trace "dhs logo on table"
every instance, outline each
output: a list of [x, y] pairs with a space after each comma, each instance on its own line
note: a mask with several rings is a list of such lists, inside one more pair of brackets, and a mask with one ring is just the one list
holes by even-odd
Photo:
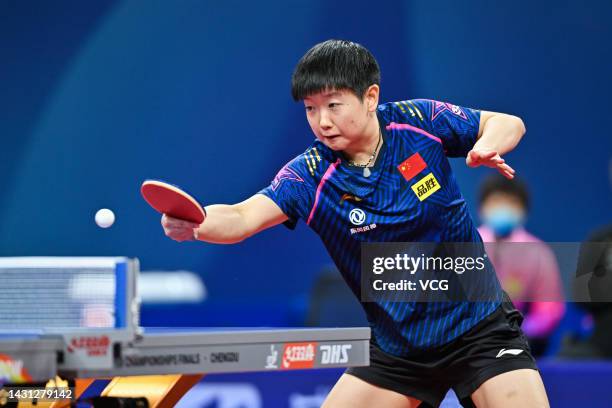
[[352, 344], [339, 344], [335, 345], [320, 345], [321, 357], [321, 365], [341, 364], [345, 364], [349, 362], [348, 351], [352, 348]]

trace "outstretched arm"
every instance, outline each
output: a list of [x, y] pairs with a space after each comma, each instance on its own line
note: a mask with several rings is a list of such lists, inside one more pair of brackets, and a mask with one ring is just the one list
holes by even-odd
[[524, 123], [519, 117], [495, 112], [481, 111], [480, 123], [477, 141], [467, 156], [466, 161], [467, 165], [471, 167], [475, 167], [483, 165], [488, 167], [495, 168], [503, 175], [508, 178], [513, 179], [515, 171], [505, 161], [501, 156], [513, 150], [519, 142], [526, 131]]
[[165, 234], [176, 241], [186, 241], [196, 239], [210, 243], [229, 244], [240, 242], [249, 237], [263, 230], [279, 224], [289, 219], [276, 204], [269, 198], [259, 193], [242, 202], [232, 205], [219, 204], [207, 206], [206, 211], [207, 215], [205, 221], [200, 225], [163, 215], [161, 221]]

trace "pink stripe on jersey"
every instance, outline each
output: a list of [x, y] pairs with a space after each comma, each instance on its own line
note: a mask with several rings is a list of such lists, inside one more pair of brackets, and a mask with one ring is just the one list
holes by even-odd
[[392, 122], [385, 128], [388, 130], [408, 130], [416, 132], [421, 134], [441, 144], [443, 144], [442, 143], [441, 139], [421, 129], [407, 124], [403, 124]]
[[340, 163], [340, 158], [335, 163], [331, 164], [326, 171], [319, 184], [316, 191], [315, 201], [310, 213], [307, 221], [307, 225], [309, 225], [313, 218], [315, 212], [318, 205], [319, 198], [323, 187], [332, 174], [336, 169]]

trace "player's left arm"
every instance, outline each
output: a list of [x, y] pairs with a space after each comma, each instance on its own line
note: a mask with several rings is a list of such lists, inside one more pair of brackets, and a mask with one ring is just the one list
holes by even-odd
[[511, 180], [514, 176], [515, 172], [505, 161], [502, 156], [515, 148], [525, 133], [526, 129], [524, 123], [519, 117], [507, 114], [487, 111], [481, 111], [477, 140], [472, 149], [467, 155], [466, 160], [467, 165], [471, 167], [484, 166], [495, 168], [503, 175]]

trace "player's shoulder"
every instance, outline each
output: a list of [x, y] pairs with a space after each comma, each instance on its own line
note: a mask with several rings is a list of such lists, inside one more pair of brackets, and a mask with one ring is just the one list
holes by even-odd
[[305, 180], [320, 180], [324, 175], [330, 164], [334, 163], [336, 158], [332, 151], [320, 141], [315, 140], [304, 152], [298, 155], [287, 163], [285, 167], [291, 171], [295, 172], [300, 177]]
[[432, 101], [425, 99], [407, 99], [409, 100], [393, 101], [380, 104], [379, 103], [378, 110], [379, 115], [388, 123], [394, 122], [397, 123], [408, 123], [418, 127], [420, 123], [426, 122], [430, 114], [431, 110]]

